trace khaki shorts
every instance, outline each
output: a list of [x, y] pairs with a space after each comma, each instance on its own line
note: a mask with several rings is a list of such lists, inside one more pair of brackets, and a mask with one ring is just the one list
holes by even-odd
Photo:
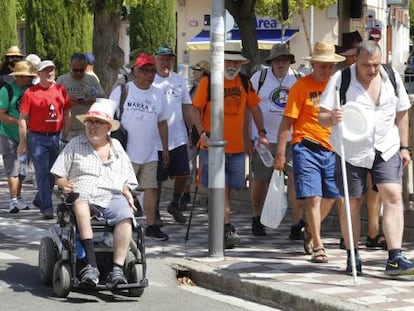
[[[267, 167], [264, 165], [255, 149], [251, 161], [251, 176], [252, 180], [259, 181], [266, 181], [266, 182], [270, 181], [273, 171], [273, 167]], [[292, 150], [291, 145], [289, 142], [286, 146], [286, 158], [285, 171], [293, 171], [292, 158]], [[273, 156], [274, 156], [276, 149], [277, 144], [271, 143], [269, 146], [269, 148]]]
[[135, 173], [137, 177], [138, 183], [139, 184], [138, 189], [157, 189], [158, 187], [157, 178], [157, 168], [158, 162], [156, 161], [152, 161], [147, 163], [141, 164], [132, 163], [133, 168]]

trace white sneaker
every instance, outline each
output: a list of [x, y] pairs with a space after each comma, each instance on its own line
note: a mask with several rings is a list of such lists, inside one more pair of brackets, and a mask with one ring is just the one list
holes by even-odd
[[17, 201], [17, 205], [19, 210], [28, 210], [30, 209], [29, 205], [24, 202], [22, 198], [18, 198]]
[[18, 207], [18, 201], [16, 199], [12, 199], [9, 204], [9, 213], [18, 213], [20, 209]]

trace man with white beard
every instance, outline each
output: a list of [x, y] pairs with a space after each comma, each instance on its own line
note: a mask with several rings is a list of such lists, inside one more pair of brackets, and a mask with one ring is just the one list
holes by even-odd
[[[247, 77], [239, 74], [242, 66], [250, 61], [242, 55], [239, 44], [236, 48], [226, 43], [224, 55], [224, 124], [223, 137], [226, 142], [225, 151], [225, 226], [224, 230], [225, 236], [225, 248], [232, 248], [240, 244], [240, 238], [230, 220], [230, 193], [232, 189], [240, 189], [244, 186], [245, 176], [245, 119], [246, 107], [250, 110], [254, 121], [258, 129], [259, 142], [267, 146], [269, 144], [263, 124], [263, 117], [259, 106], [260, 98], [256, 93]], [[200, 82], [193, 99], [193, 121], [200, 136], [200, 160], [202, 167], [202, 178], [201, 182], [204, 187], [208, 187], [208, 155], [209, 137], [211, 126], [210, 114], [211, 106], [209, 91], [210, 85], [209, 78], [205, 77]]]

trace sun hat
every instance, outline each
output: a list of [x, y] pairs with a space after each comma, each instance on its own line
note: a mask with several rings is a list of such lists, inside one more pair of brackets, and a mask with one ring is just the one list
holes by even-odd
[[341, 62], [345, 60], [345, 57], [342, 56], [335, 53], [335, 45], [327, 42], [320, 41], [315, 44], [314, 48], [313, 55], [309, 57], [305, 57], [302, 59], [312, 62], [323, 62], [336, 63]]
[[270, 64], [272, 60], [280, 56], [289, 56], [291, 60], [291, 64], [295, 63], [295, 59], [294, 55], [290, 52], [286, 44], [281, 43], [277, 43], [273, 45], [269, 55], [265, 60], [266, 64]]
[[356, 55], [356, 48], [361, 41], [362, 43], [362, 38], [359, 32], [356, 31], [352, 32], [342, 33], [342, 43], [340, 55], [347, 56], [352, 55]]
[[40, 63], [37, 70], [38, 72], [42, 71], [48, 67], [51, 67], [56, 68], [56, 67], [53, 61], [49, 60], [45, 60], [41, 62]]
[[113, 119], [115, 108], [117, 103], [113, 100], [102, 98], [97, 98], [95, 102], [90, 106], [89, 111], [85, 114], [77, 115], [76, 117], [81, 123], [85, 123], [85, 121], [91, 118], [102, 120], [111, 124], [111, 128], [110, 131], [114, 131], [118, 129], [120, 125], [119, 121]]
[[136, 58], [134, 65], [134, 67], [140, 68], [146, 65], [155, 65], [155, 59], [151, 56], [147, 54], [143, 53]]
[[250, 62], [250, 60], [249, 60], [242, 55], [240, 43], [232, 42], [226, 42], [224, 48], [224, 59], [227, 60], [236, 61], [240, 61], [244, 64], [246, 64]]
[[8, 75], [11, 76], [33, 76], [33, 77], [37, 75], [33, 66], [30, 62], [26, 61], [20, 61], [15, 64], [13, 72]]
[[343, 107], [342, 132], [342, 137], [348, 141], [357, 142], [362, 140], [368, 136], [369, 132], [369, 120], [361, 107], [361, 104], [354, 102], [347, 102]]
[[6, 56], [19, 56], [23, 57], [24, 56], [21, 52], [20, 48], [17, 46], [11, 46], [7, 51], [5, 55]]
[[176, 55], [171, 48], [167, 45], [161, 45], [155, 50], [154, 55], [170, 55], [175, 57]]
[[210, 73], [211, 70], [210, 63], [204, 60], [202, 60], [198, 62], [194, 65], [189, 67], [193, 70], [202, 70], [206, 72], [206, 73]]
[[25, 61], [27, 61], [31, 63], [37, 71], [37, 69], [41, 61], [41, 59], [38, 55], [34, 54], [30, 54], [25, 57]]

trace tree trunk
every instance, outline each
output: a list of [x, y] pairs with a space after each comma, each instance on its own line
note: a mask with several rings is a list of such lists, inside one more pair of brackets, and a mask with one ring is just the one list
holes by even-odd
[[257, 69], [258, 61], [259, 57], [258, 56], [259, 51], [258, 46], [256, 28], [254, 21], [255, 17], [255, 6], [256, 0], [248, 0], [240, 1], [226, 0], [225, 3], [226, 8], [233, 17], [235, 21], [239, 27], [242, 40], [243, 53], [251, 62], [245, 66], [246, 72], [249, 76]]
[[105, 10], [105, 1], [97, 1], [94, 12], [93, 50], [96, 58], [94, 66], [94, 70], [100, 79], [101, 84], [107, 95], [111, 92], [112, 87], [117, 79], [118, 72], [124, 62], [123, 52], [118, 43], [119, 41], [120, 14], [123, 1], [119, 0], [119, 10], [112, 11]]
[[305, 36], [310, 56], [313, 54], [313, 49], [311, 45], [309, 33], [308, 26], [305, 20], [304, 11], [304, 7], [303, 2], [302, 0], [298, 0], [299, 10], [303, 26]]

